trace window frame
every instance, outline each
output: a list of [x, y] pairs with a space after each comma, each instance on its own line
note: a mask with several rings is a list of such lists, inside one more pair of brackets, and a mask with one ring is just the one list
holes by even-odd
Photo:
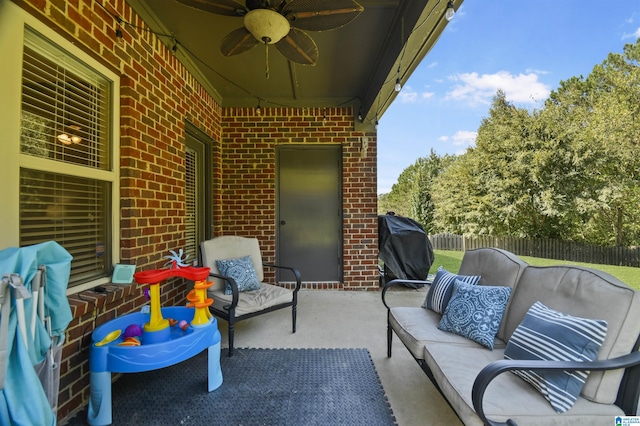
[[[4, 159], [2, 167], [4, 178], [4, 184], [0, 186], [0, 199], [4, 201], [4, 205], [0, 210], [0, 221], [3, 225], [0, 234], [0, 249], [19, 245], [20, 238], [19, 231], [20, 218], [19, 213], [20, 169], [23, 168], [110, 182], [111, 190], [110, 199], [111, 209], [111, 265], [107, 265], [110, 272], [114, 264], [120, 262], [120, 104], [120, 76], [115, 73], [78, 47], [11, 2], [0, 0], [0, 49], [3, 49], [5, 70], [0, 81], [0, 94], [4, 101], [0, 107], [0, 128], [5, 129], [5, 138], [0, 138], [0, 146]], [[111, 165], [105, 170], [93, 169], [77, 165], [59, 162], [50, 159], [40, 158], [20, 152], [23, 51], [27, 27], [58, 47], [108, 80], [111, 86], [110, 112], [111, 120], [108, 125], [111, 133]], [[67, 289], [67, 294], [73, 294], [111, 281], [111, 274]]]

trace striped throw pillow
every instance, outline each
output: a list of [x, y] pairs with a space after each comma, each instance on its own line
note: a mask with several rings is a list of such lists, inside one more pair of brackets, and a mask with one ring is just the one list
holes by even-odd
[[453, 284], [456, 279], [467, 284], [476, 285], [479, 281], [481, 277], [479, 276], [473, 276], [457, 275], [450, 272], [440, 266], [438, 269], [433, 282], [428, 292], [422, 307], [433, 311], [440, 314], [444, 313], [445, 309], [449, 302], [453, 291]]
[[[540, 302], [536, 302], [530, 309], [507, 343], [504, 353], [505, 359], [522, 360], [585, 361], [595, 361], [606, 336], [607, 328], [607, 321], [580, 318], [564, 314], [548, 308]], [[541, 371], [521, 370], [512, 372], [531, 384], [546, 398], [558, 413], [562, 413], [570, 409], [578, 398], [588, 376], [589, 371]]]

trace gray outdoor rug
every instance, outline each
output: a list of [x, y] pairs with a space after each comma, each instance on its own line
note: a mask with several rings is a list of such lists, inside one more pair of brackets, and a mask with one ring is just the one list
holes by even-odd
[[[364, 349], [235, 349], [233, 357], [228, 359], [224, 350], [221, 359], [223, 385], [211, 393], [207, 393], [207, 370], [206, 351], [179, 364], [155, 371], [124, 375], [115, 382], [112, 389], [114, 425], [318, 425], [393, 425], [397, 424], [368, 351]], [[86, 409], [65, 424], [70, 425], [86, 425]]]

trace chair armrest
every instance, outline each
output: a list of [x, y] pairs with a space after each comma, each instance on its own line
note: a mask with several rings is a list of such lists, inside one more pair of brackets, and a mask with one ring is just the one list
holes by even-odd
[[485, 425], [497, 426], [502, 425], [507, 425], [512, 426], [517, 424], [509, 418], [506, 423], [490, 421], [485, 415], [483, 409], [483, 398], [486, 388], [493, 379], [503, 372], [517, 370], [528, 370], [547, 371], [558, 370], [581, 371], [598, 371], [622, 369], [635, 366], [640, 364], [640, 352], [636, 351], [626, 355], [611, 359], [590, 362], [570, 361], [519, 360], [500, 360], [492, 363], [483, 368], [476, 378], [472, 390], [472, 400], [475, 411]]
[[402, 284], [408, 283], [409, 284], [426, 285], [430, 285], [433, 283], [430, 281], [419, 280], [399, 279], [395, 279], [390, 281], [383, 286], [382, 294], [381, 295], [384, 306], [389, 310], [390, 308], [387, 303], [385, 299], [386, 293], [391, 287]]
[[223, 308], [229, 310], [233, 309], [237, 306], [239, 299], [239, 292], [236, 281], [231, 277], [219, 274], [209, 272], [209, 277], [213, 277], [224, 280], [230, 285], [232, 292], [232, 301], [230, 305], [223, 306]]
[[294, 292], [298, 292], [300, 290], [301, 286], [301, 277], [300, 273], [296, 268], [285, 266], [277, 265], [273, 264], [263, 263], [263, 266], [266, 267], [281, 269], [285, 269], [290, 271], [292, 272], [294, 276], [296, 281], [296, 285], [294, 291]]

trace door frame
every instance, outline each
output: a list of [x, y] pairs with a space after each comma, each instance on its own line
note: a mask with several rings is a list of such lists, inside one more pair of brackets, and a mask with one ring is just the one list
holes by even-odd
[[[282, 264], [280, 244], [280, 223], [281, 219], [280, 204], [280, 150], [285, 149], [308, 150], [336, 150], [338, 162], [337, 166], [338, 182], [339, 228], [335, 230], [338, 234], [337, 261], [338, 272], [337, 270], [338, 283], [344, 283], [344, 226], [343, 167], [343, 146], [339, 144], [283, 144], [281, 145], [276, 145], [276, 184], [275, 241], [275, 257], [278, 264]], [[277, 279], [280, 280], [278, 274]]]

